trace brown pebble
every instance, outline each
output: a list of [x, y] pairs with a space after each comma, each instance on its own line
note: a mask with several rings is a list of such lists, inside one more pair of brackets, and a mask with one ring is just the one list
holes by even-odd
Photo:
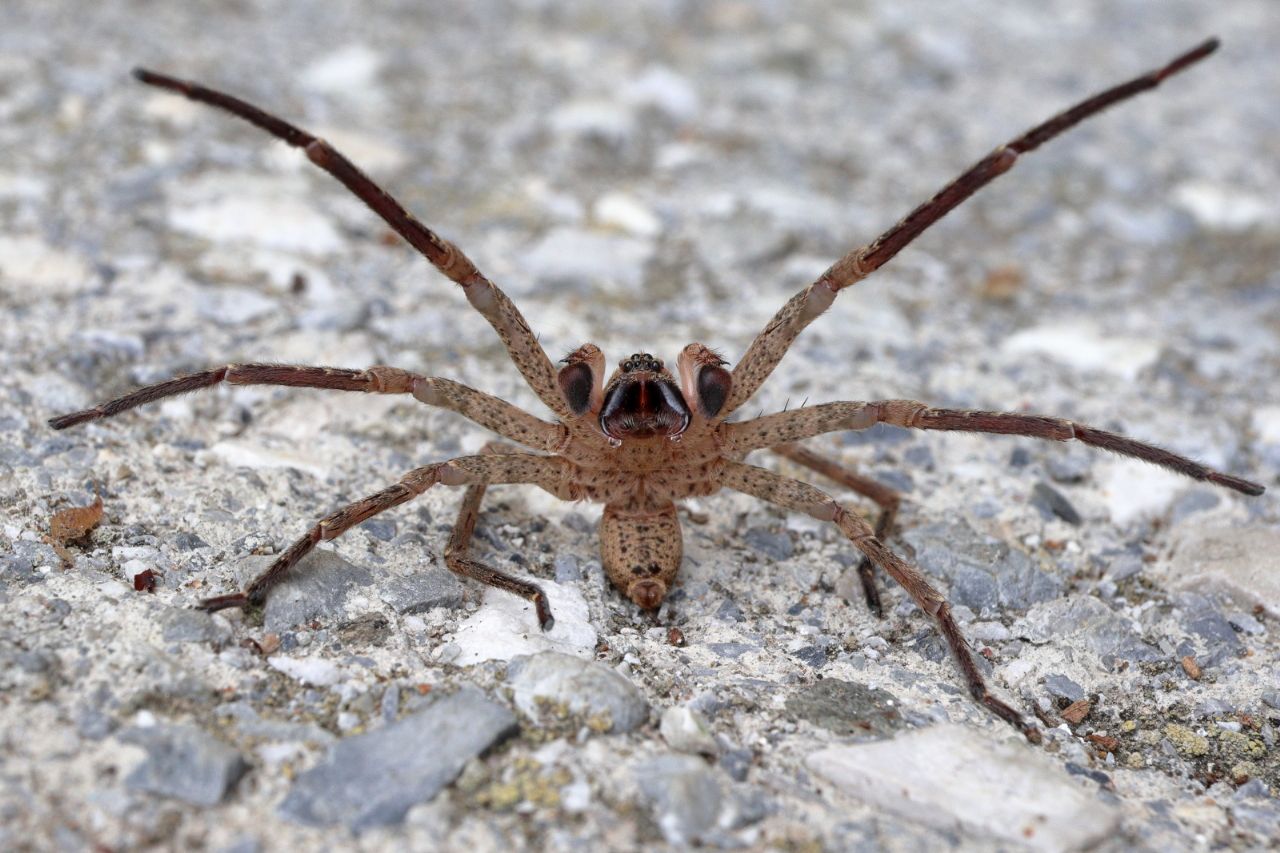
[[278, 651], [281, 645], [281, 639], [278, 634], [272, 633], [266, 633], [258, 644], [263, 655], [270, 655]]
[[134, 575], [132, 580], [135, 591], [155, 592], [157, 574], [152, 569], [147, 569]]
[[1073, 702], [1069, 705], [1061, 712], [1061, 716], [1064, 720], [1073, 725], [1077, 725], [1085, 719], [1089, 714], [1091, 710], [1091, 703], [1086, 699], [1080, 699]]
[[677, 646], [683, 646], [685, 643], [685, 638], [680, 628], [673, 627], [668, 630], [667, 638], [670, 645]]
[[1189, 677], [1194, 680], [1200, 680], [1203, 672], [1193, 656], [1188, 655], [1183, 657], [1181, 661], [1182, 668]]
[[1086, 736], [1086, 740], [1090, 741], [1102, 749], [1107, 752], [1114, 753], [1118, 749], [1119, 741], [1117, 738], [1101, 734], [1093, 733]]

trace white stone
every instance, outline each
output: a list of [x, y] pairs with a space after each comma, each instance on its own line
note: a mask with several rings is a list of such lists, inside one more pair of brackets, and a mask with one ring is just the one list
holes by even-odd
[[1128, 459], [1112, 459], [1103, 463], [1105, 469], [1100, 475], [1104, 500], [1109, 511], [1112, 523], [1122, 527], [1137, 520], [1163, 514], [1190, 482], [1185, 478], [1165, 469], [1138, 460]]
[[713, 755], [718, 752], [717, 745], [706, 720], [700, 713], [686, 706], [673, 706], [664, 710], [660, 720], [659, 731], [665, 741], [675, 750], [688, 753]]
[[1280, 445], [1280, 406], [1263, 406], [1254, 410], [1252, 414], [1252, 426], [1258, 437], [1262, 443]]
[[207, 288], [200, 291], [195, 304], [196, 310], [202, 317], [230, 326], [240, 326], [262, 317], [280, 312], [280, 305], [276, 300], [249, 288], [229, 286]]
[[1243, 231], [1251, 228], [1280, 222], [1280, 209], [1275, 200], [1261, 197], [1245, 189], [1216, 183], [1205, 180], [1193, 180], [1180, 185], [1172, 192], [1175, 202], [1194, 217], [1198, 223], [1207, 228], [1222, 231]]
[[683, 121], [691, 119], [697, 114], [700, 105], [697, 93], [689, 80], [666, 66], [655, 65], [646, 69], [637, 77], [626, 85], [622, 95], [627, 101], [639, 107], [651, 108], [663, 113], [674, 120]]
[[367, 45], [354, 43], [328, 53], [305, 68], [298, 77], [303, 84], [312, 90], [334, 94], [350, 94], [367, 93], [374, 84], [383, 63], [381, 55]]
[[1167, 566], [1168, 576], [1176, 588], [1200, 592], [1208, 590], [1224, 592], [1248, 609], [1261, 605], [1272, 618], [1280, 618], [1280, 530], [1263, 527], [1234, 528], [1216, 527], [1200, 527], [1180, 529], [1172, 547], [1172, 557]]
[[585, 599], [576, 587], [558, 584], [539, 578], [536, 583], [546, 595], [555, 621], [553, 628], [545, 633], [540, 629], [533, 607], [528, 601], [510, 593], [486, 587], [484, 604], [459, 626], [453, 640], [460, 651], [452, 663], [461, 666], [491, 660], [508, 661], [519, 655], [530, 655], [545, 651], [557, 651], [582, 657], [593, 657], [597, 638]]
[[89, 263], [77, 255], [50, 245], [38, 237], [26, 235], [16, 236], [0, 235], [0, 290], [12, 296], [68, 296], [88, 289], [95, 283]]
[[981, 833], [1001, 841], [1038, 850], [1078, 850], [1102, 840], [1116, 830], [1120, 815], [1115, 808], [1101, 801], [1041, 752], [1008, 736], [997, 739], [975, 729], [955, 724], [944, 724], [903, 734], [890, 740], [825, 749], [807, 756], [806, 765], [848, 794], [895, 815], [944, 830]]
[[635, 118], [631, 111], [612, 101], [583, 99], [572, 101], [556, 109], [550, 116], [550, 126], [557, 135], [572, 137], [595, 138], [613, 144], [619, 144], [634, 132]]
[[565, 227], [554, 229], [527, 252], [523, 263], [534, 278], [546, 284], [569, 285], [586, 291], [596, 289], [604, 281], [626, 289], [636, 289], [643, 283], [644, 269], [654, 252], [651, 241], [624, 236]]
[[603, 226], [614, 228], [639, 237], [655, 237], [662, 231], [662, 223], [654, 212], [634, 197], [623, 193], [611, 192], [600, 197], [593, 206], [593, 214], [596, 222]]
[[339, 683], [344, 677], [343, 670], [330, 660], [322, 658], [295, 658], [282, 655], [268, 657], [269, 665], [292, 678], [314, 686], [328, 686]]
[[230, 195], [191, 204], [173, 204], [169, 217], [172, 227], [217, 244], [243, 242], [270, 248], [314, 254], [328, 254], [339, 250], [345, 245], [332, 222], [314, 207], [294, 198], [264, 194]]
[[326, 478], [330, 471], [330, 466], [317, 458], [304, 456], [294, 451], [263, 446], [260, 438], [255, 444], [236, 440], [221, 441], [210, 448], [209, 452], [230, 466], [257, 469], [291, 468], [308, 473], [320, 480]]
[[1154, 364], [1159, 354], [1159, 344], [1156, 340], [1118, 336], [1106, 333], [1091, 323], [1055, 322], [1017, 332], [1006, 339], [1002, 347], [1004, 353], [1014, 356], [1038, 354], [1081, 371], [1099, 371], [1113, 374], [1127, 380], [1133, 380], [1144, 369]]

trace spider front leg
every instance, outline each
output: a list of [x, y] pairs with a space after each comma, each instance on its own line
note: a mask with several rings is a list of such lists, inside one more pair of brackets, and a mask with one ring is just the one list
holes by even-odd
[[560, 426], [542, 420], [500, 399], [447, 379], [423, 376], [394, 367], [377, 366], [364, 370], [342, 368], [270, 364], [230, 364], [146, 386], [95, 407], [49, 419], [50, 427], [59, 430], [117, 415], [134, 408], [169, 397], [212, 387], [224, 382], [233, 385], [273, 385], [386, 394], [411, 394], [421, 402], [453, 411], [509, 439], [534, 448], [548, 450], [558, 445], [562, 436]]
[[835, 431], [867, 429], [877, 423], [912, 429], [977, 432], [1016, 435], [1059, 441], [1077, 440], [1085, 444], [1160, 466], [1193, 479], [1212, 483], [1252, 496], [1262, 495], [1264, 486], [1205, 466], [1193, 460], [1151, 444], [1065, 419], [1022, 413], [934, 408], [914, 400], [884, 400], [869, 402], [834, 402], [765, 416], [728, 426], [727, 453], [739, 454], [785, 442], [793, 442]]
[[290, 569], [320, 542], [334, 539], [353, 527], [387, 510], [411, 500], [436, 485], [534, 484], [560, 495], [563, 491], [563, 463], [559, 458], [521, 453], [498, 456], [467, 456], [414, 469], [395, 484], [324, 517], [240, 592], [203, 600], [197, 607], [210, 612], [230, 608], [263, 604], [269, 590], [283, 579]]
[[[449, 541], [444, 554], [446, 566], [454, 573], [527, 599], [534, 605], [539, 624], [543, 631], [550, 631], [555, 624], [545, 593], [534, 584], [512, 576], [470, 557], [470, 545], [479, 517], [481, 503], [488, 484], [476, 484], [467, 488]], [[500, 455], [518, 452], [509, 446], [496, 442], [491, 442], [482, 449], [482, 453]]]
[[[886, 541], [892, 534], [901, 497], [897, 491], [874, 480], [863, 476], [833, 461], [796, 444], [786, 444], [770, 448], [773, 452], [822, 475], [874, 501], [880, 509], [874, 533], [877, 540]], [[874, 566], [870, 558], [864, 555], [857, 568], [868, 608], [877, 617], [883, 618], [883, 608], [875, 581]]]
[[1019, 729], [1030, 742], [1039, 743], [1042, 736], [1040, 731], [1013, 707], [991, 693], [951, 612], [951, 606], [918, 569], [906, 562], [886, 546], [865, 521], [820, 490], [806, 483], [782, 476], [762, 468], [735, 462], [727, 462], [723, 470], [722, 486], [748, 494], [786, 509], [804, 512], [817, 519], [834, 523], [858, 550], [897, 581], [908, 593], [920, 608], [935, 619], [957, 662], [973, 698], [997, 716]]
[[802, 330], [830, 307], [839, 292], [860, 281], [882, 266], [939, 220], [999, 176], [1011, 169], [1021, 155], [1026, 154], [1090, 117], [1137, 94], [1154, 89], [1167, 79], [1215, 52], [1219, 40], [1210, 39], [1154, 70], [1095, 94], [1034, 127], [991, 152], [870, 243], [853, 250], [830, 266], [815, 282], [789, 299], [756, 337], [732, 373], [732, 392], [717, 416], [722, 421], [748, 400], [771, 374]]
[[498, 334], [512, 361], [536, 395], [558, 416], [565, 418], [571, 414], [557, 384], [555, 369], [523, 316], [506, 294], [485, 276], [459, 248], [427, 227], [409, 212], [391, 195], [327, 142], [254, 105], [226, 93], [195, 83], [144, 69], [134, 69], [134, 75], [139, 81], [223, 110], [266, 131], [292, 147], [302, 149], [309, 160], [339, 181], [448, 278], [461, 286], [469, 303], [479, 312]]

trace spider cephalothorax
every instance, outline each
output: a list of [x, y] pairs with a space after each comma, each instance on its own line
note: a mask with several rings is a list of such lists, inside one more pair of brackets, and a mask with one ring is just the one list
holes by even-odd
[[[443, 554], [452, 571], [528, 599], [544, 629], [554, 622], [545, 596], [537, 584], [475, 560], [469, 547], [487, 486], [506, 483], [534, 484], [565, 500], [589, 500], [604, 504], [600, 529], [603, 565], [614, 585], [644, 610], [658, 608], [675, 583], [682, 556], [678, 501], [731, 489], [834, 525], [863, 556], [858, 570], [869, 607], [881, 615], [873, 569], [885, 570], [939, 626], [975, 699], [1035, 740], [1040, 734], [1017, 710], [990, 692], [945, 598], [922, 573], [887, 547], [899, 499], [897, 493], [797, 444], [822, 434], [864, 429], [880, 423], [900, 428], [1013, 434], [1060, 441], [1073, 440], [1145, 461], [1249, 495], [1262, 494], [1263, 486], [1204, 466], [1161, 448], [1072, 421], [1023, 413], [933, 408], [911, 400], [831, 402], [736, 422], [727, 419], [758, 390], [805, 327], [828, 308], [840, 291], [873, 273], [937, 220], [1049, 139], [1118, 101], [1153, 87], [1217, 49], [1212, 39], [1154, 71], [1106, 90], [999, 147], [870, 244], [851, 251], [785, 304], [760, 333], [731, 373], [717, 354], [699, 343], [686, 346], [677, 360], [677, 379], [657, 357], [635, 353], [605, 383], [603, 353], [591, 343], [578, 348], [557, 372], [518, 309], [460, 250], [423, 225], [329, 144], [245, 102], [209, 88], [146, 71], [134, 72], [142, 81], [224, 109], [305, 150], [308, 158], [343, 183], [463, 291], [501, 338], [514, 364], [556, 420], [548, 421], [457, 382], [383, 366], [360, 370], [268, 364], [228, 365], [148, 386], [100, 406], [52, 419], [56, 430], [104, 417], [171, 395], [227, 383], [280, 385], [410, 395], [424, 403], [453, 411], [527, 449], [493, 443], [481, 454], [426, 465], [408, 472], [395, 484], [322, 518], [241, 592], [206, 599], [199, 605], [209, 611], [262, 603], [269, 589], [315, 546], [438, 485], [466, 487], [459, 516]], [[874, 528], [852, 509], [810, 484], [742, 461], [748, 454], [767, 449], [873, 500], [881, 509]]]

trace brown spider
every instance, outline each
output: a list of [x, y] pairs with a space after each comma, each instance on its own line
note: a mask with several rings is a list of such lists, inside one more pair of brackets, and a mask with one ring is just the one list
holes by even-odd
[[[481, 453], [413, 469], [393, 485], [322, 518], [241, 592], [205, 599], [198, 606], [208, 611], [262, 604], [269, 589], [315, 546], [439, 484], [468, 487], [444, 557], [449, 570], [531, 600], [543, 630], [554, 622], [540, 587], [471, 558], [470, 545], [484, 491], [491, 484], [532, 484], [564, 500], [604, 503], [600, 532], [604, 567], [614, 585], [645, 611], [658, 608], [676, 580], [683, 549], [676, 502], [730, 488], [834, 524], [864, 556], [858, 569], [868, 605], [881, 613], [872, 571], [878, 566], [903, 586], [918, 606], [936, 620], [976, 700], [1036, 741], [1039, 730], [1008, 704], [990, 693], [945, 599], [919, 570], [884, 545], [892, 529], [899, 495], [801, 447], [798, 442], [829, 432], [866, 429], [880, 422], [904, 428], [1013, 434], [1062, 441], [1073, 439], [1252, 495], [1262, 494], [1263, 486], [1212, 469], [1158, 447], [1064, 419], [1018, 413], [940, 409], [910, 400], [826, 403], [736, 422], [728, 421], [770, 375], [800, 332], [827, 309], [840, 291], [872, 273], [953, 208], [1015, 164], [1017, 158], [1099, 111], [1150, 88], [1215, 51], [1217, 39], [1205, 42], [1159, 69], [1095, 95], [996, 149], [870, 244], [845, 255], [777, 312], [731, 372], [713, 351], [697, 342], [682, 349], [674, 372], [647, 352], [631, 355], [607, 379], [604, 353], [592, 343], [579, 347], [556, 370], [515, 305], [459, 249], [423, 225], [352, 163], [321, 139], [230, 95], [149, 71], [134, 71], [140, 81], [228, 111], [303, 150], [311, 161], [338, 179], [451, 280], [462, 286], [468, 300], [494, 328], [524, 379], [557, 419], [548, 422], [499, 399], [447, 379], [423, 376], [385, 365], [362, 370], [269, 364], [232, 364], [148, 386], [97, 407], [51, 419], [51, 427], [61, 429], [112, 415], [162, 398], [227, 382], [411, 395], [423, 403], [448, 409], [536, 453], [494, 443]], [[875, 501], [881, 510], [875, 527], [813, 485], [742, 462], [748, 453], [767, 448]]]

